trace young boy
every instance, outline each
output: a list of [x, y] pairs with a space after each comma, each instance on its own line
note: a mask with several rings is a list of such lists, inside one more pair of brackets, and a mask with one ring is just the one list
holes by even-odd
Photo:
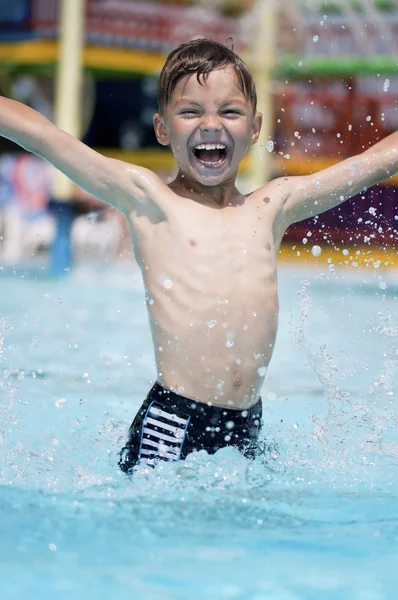
[[251, 458], [258, 450], [257, 441], [261, 424], [261, 400], [259, 393], [271, 358], [277, 330], [278, 310], [276, 255], [284, 233], [289, 225], [328, 210], [364, 189], [389, 177], [398, 171], [398, 134], [393, 134], [360, 155], [311, 176], [280, 178], [245, 196], [236, 189], [235, 182], [239, 164], [250, 146], [257, 142], [263, 117], [256, 110], [256, 89], [249, 69], [235, 53], [223, 45], [207, 39], [197, 39], [180, 46], [169, 55], [160, 76], [158, 96], [159, 112], [154, 115], [154, 126], [159, 144], [170, 145], [178, 166], [178, 175], [168, 187], [153, 173], [146, 169], [103, 157], [56, 127], [44, 117], [23, 105], [5, 98], [0, 98], [0, 134], [50, 162], [93, 196], [119, 209], [126, 217], [130, 226], [136, 259], [142, 271], [157, 366], [157, 382], [150, 391], [130, 428], [127, 446], [121, 451], [120, 468], [129, 474], [138, 462], [153, 466], [160, 460], [179, 460], [202, 448], [211, 454], [222, 447], [232, 445]]

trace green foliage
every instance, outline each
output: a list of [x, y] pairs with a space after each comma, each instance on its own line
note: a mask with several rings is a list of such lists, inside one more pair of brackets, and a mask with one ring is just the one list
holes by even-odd
[[[328, 15], [335, 14], [341, 14], [343, 11], [341, 5], [330, 0], [320, 0], [318, 3], [318, 10], [324, 14]], [[396, 12], [396, 8], [395, 3], [391, 0], [375, 0], [374, 5], [377, 10], [384, 12]], [[362, 13], [366, 12], [366, 7], [361, 0], [351, 0], [350, 4], [353, 9], [357, 12]]]

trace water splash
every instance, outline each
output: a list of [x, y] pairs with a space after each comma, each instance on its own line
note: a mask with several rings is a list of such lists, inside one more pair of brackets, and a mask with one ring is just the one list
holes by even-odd
[[[343, 474], [348, 482], [351, 477], [368, 481], [372, 478], [372, 471], [379, 471], [383, 482], [386, 483], [385, 468], [390, 469], [389, 475], [392, 480], [397, 473], [398, 463], [398, 442], [389, 439], [391, 432], [395, 438], [398, 427], [398, 419], [393, 404], [394, 395], [393, 382], [398, 366], [398, 329], [391, 314], [378, 313], [377, 320], [365, 323], [382, 337], [391, 336], [394, 342], [388, 353], [383, 355], [383, 366], [378, 376], [371, 381], [368, 396], [360, 397], [340, 388], [340, 382], [343, 378], [327, 349], [327, 344], [321, 345], [318, 352], [311, 351], [306, 340], [306, 322], [315, 304], [309, 293], [310, 281], [304, 281], [297, 294], [300, 310], [299, 320], [293, 331], [294, 342], [305, 355], [309, 366], [316, 374], [322, 386], [327, 402], [327, 414], [323, 419], [312, 414], [310, 418], [314, 426], [311, 436], [302, 440], [303, 448], [307, 447], [308, 454], [300, 450], [294, 459], [308, 466], [311, 453], [316, 457], [312, 464], [316, 471], [326, 473], [341, 480]], [[386, 396], [389, 406], [385, 405]]]
[[3, 366], [6, 364], [5, 345], [6, 336], [11, 332], [12, 327], [8, 326], [6, 320], [2, 317], [0, 317], [0, 416], [1, 440], [4, 441], [6, 424], [9, 420], [7, 416], [18, 400], [18, 388], [13, 382], [13, 376], [18, 375], [18, 371], [11, 366]]

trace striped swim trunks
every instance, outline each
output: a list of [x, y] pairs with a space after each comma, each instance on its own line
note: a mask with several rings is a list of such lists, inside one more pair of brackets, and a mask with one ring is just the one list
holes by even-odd
[[136, 464], [144, 464], [154, 467], [158, 461], [176, 461], [185, 459], [188, 454], [204, 449], [211, 455], [222, 447], [233, 446], [237, 448], [247, 457], [254, 458], [259, 450], [257, 442], [262, 422], [262, 405], [261, 397], [254, 406], [246, 410], [239, 410], [213, 406], [186, 398], [162, 387], [159, 383], [155, 383], [147, 396], [130, 427], [126, 446], [121, 450], [119, 464], [122, 471], [130, 474]]

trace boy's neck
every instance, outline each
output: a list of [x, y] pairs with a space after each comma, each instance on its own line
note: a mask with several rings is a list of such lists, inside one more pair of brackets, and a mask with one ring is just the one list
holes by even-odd
[[216, 206], [220, 208], [240, 204], [242, 199], [242, 195], [237, 189], [235, 183], [236, 179], [235, 177], [216, 186], [205, 186], [195, 180], [188, 177], [179, 171], [175, 179], [169, 184], [169, 188], [177, 194], [183, 197], [187, 197], [201, 204], [208, 206]]

